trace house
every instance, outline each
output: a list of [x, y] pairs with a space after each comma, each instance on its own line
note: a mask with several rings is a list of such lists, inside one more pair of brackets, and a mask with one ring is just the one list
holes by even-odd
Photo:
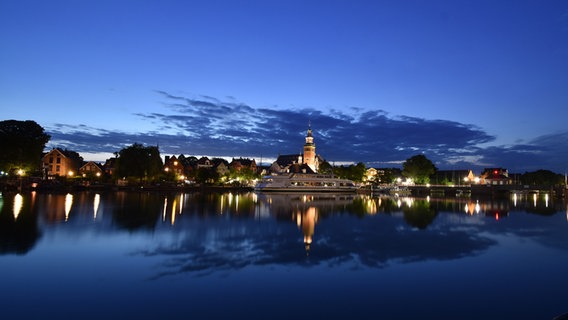
[[485, 168], [483, 172], [481, 173], [480, 178], [482, 184], [493, 185], [507, 185], [512, 183], [512, 179], [509, 176], [508, 170], [503, 168]]
[[183, 163], [175, 156], [165, 156], [164, 167], [164, 171], [173, 173], [177, 176], [184, 176], [185, 174], [185, 169]]
[[230, 170], [230, 166], [228, 161], [224, 159], [220, 158], [214, 158], [210, 160], [213, 164], [213, 167], [219, 175], [219, 176], [223, 176], [227, 174]]
[[280, 174], [283, 173], [289, 173], [290, 171], [290, 167], [294, 165], [295, 164], [301, 164], [302, 162], [302, 155], [300, 154], [290, 154], [288, 155], [279, 155], [276, 161], [271, 165], [270, 170], [271, 172]]
[[79, 174], [83, 177], [99, 177], [103, 175], [104, 171], [102, 166], [98, 163], [91, 161], [90, 161], [85, 164], [79, 168]]
[[257, 167], [256, 162], [253, 158], [252, 160], [247, 158], [247, 159], [242, 158], [236, 159], [234, 157], [229, 165], [230, 169], [232, 169], [238, 172], [239, 172], [244, 169], [249, 169], [254, 173], [258, 172], [257, 171]]
[[378, 171], [377, 169], [371, 167], [366, 170], [366, 173], [363, 179], [364, 182], [368, 184], [373, 183], [374, 183], [377, 181]]
[[213, 163], [211, 161], [208, 157], [201, 157], [197, 162], [197, 169], [204, 168], [211, 168], [213, 167]]
[[116, 168], [118, 158], [110, 158], [106, 160], [102, 167], [105, 174], [109, 176], [112, 176]]
[[76, 175], [83, 161], [82, 157], [76, 152], [66, 149], [54, 148], [42, 157], [42, 167], [45, 174], [46, 178], [50, 177], [59, 176], [71, 176]]

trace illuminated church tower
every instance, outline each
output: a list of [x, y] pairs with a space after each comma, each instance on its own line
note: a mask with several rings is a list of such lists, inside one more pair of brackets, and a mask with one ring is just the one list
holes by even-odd
[[314, 142], [313, 141], [312, 131], [311, 128], [311, 124], [309, 124], [307, 133], [306, 138], [305, 137], [306, 143], [304, 144], [303, 153], [303, 163], [307, 165], [315, 172], [317, 172], [319, 165], [319, 164], [316, 157], [316, 150], [315, 152], [316, 147]]

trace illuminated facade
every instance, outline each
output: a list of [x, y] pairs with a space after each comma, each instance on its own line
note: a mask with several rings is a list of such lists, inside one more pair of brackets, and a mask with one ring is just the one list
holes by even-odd
[[43, 156], [42, 161], [42, 165], [43, 169], [47, 176], [71, 176], [77, 174], [79, 167], [82, 163], [82, 158], [80, 158], [76, 152], [55, 148]]
[[303, 154], [297, 154], [279, 155], [277, 159], [270, 168], [270, 171], [274, 173], [289, 173], [293, 172], [298, 173], [317, 173], [319, 169], [319, 164], [323, 161], [320, 156], [316, 154], [316, 147], [312, 133], [311, 126], [309, 126], [305, 139], [305, 143], [303, 149]]
[[100, 177], [103, 173], [103, 169], [101, 165], [92, 161], [90, 161], [85, 164], [79, 169], [79, 174], [84, 177]]
[[313, 137], [311, 127], [309, 125], [308, 129], [303, 150], [303, 163], [309, 166], [314, 172], [318, 171], [319, 164], [316, 155], [316, 148]]

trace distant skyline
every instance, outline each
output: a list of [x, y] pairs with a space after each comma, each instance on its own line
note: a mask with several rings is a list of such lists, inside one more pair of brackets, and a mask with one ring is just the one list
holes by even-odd
[[375, 167], [399, 167], [404, 160], [416, 154], [425, 154], [440, 169], [482, 169], [486, 167], [506, 167], [511, 173], [547, 169], [560, 173], [568, 172], [568, 2], [564, 1], [259, 1], [10, 1], [0, 1], [0, 120], [35, 120], [53, 137], [47, 148], [60, 147], [77, 151], [87, 160], [102, 160], [134, 142], [160, 146], [162, 155], [198, 155], [274, 159], [280, 154], [301, 153], [308, 122], [312, 123], [317, 153], [332, 163], [362, 162]]

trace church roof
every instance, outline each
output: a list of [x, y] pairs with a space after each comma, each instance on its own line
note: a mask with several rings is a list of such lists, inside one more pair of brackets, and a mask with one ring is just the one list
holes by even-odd
[[287, 166], [298, 162], [298, 158], [302, 155], [300, 154], [290, 154], [288, 155], [279, 155], [278, 159], [277, 157], [276, 163], [280, 166]]

